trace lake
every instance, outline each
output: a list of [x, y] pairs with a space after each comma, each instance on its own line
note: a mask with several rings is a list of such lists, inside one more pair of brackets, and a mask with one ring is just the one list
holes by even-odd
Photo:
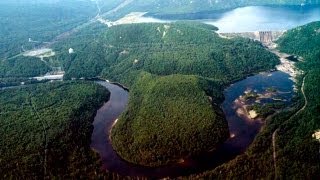
[[185, 20], [195, 20], [199, 21], [219, 27], [219, 32], [223, 33], [236, 32], [268, 31], [279, 31], [286, 30], [309, 23], [315, 21], [320, 21], [320, 6], [252, 6], [248, 7], [243, 7], [223, 12], [206, 12], [190, 14], [170, 15], [161, 15], [161, 16], [149, 14], [149, 16], [159, 19], [170, 21]]

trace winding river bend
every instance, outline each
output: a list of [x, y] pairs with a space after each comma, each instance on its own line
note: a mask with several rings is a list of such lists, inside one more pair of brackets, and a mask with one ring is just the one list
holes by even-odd
[[[120, 87], [116, 85], [103, 81], [98, 81], [99, 84], [107, 88], [111, 93], [110, 100], [101, 107], [98, 111], [93, 124], [94, 128], [91, 145], [93, 149], [99, 153], [103, 163], [103, 169], [126, 176], [135, 176], [155, 178], [174, 177], [185, 175], [213, 168], [233, 158], [246, 150], [246, 149], [252, 142], [263, 124], [262, 121], [249, 119], [238, 115], [235, 100], [249, 89], [257, 93], [262, 93], [271, 87], [283, 93], [277, 93], [277, 97], [281, 96], [282, 100], [289, 104], [293, 94], [293, 81], [289, 79], [289, 75], [279, 71], [268, 73], [262, 73], [247, 78], [241, 81], [235, 83], [224, 90], [225, 100], [221, 106], [224, 112], [229, 125], [230, 134], [232, 135], [216, 152], [212, 153], [204, 154], [200, 157], [195, 157], [192, 159], [187, 159], [184, 163], [168, 166], [155, 168], [143, 167], [128, 163], [120, 158], [113, 149], [109, 139], [110, 131], [115, 121], [126, 108], [128, 101], [128, 92]], [[270, 101], [271, 97], [264, 100]]]
[[[94, 131], [92, 137], [92, 148], [100, 154], [103, 164], [103, 169], [126, 176], [157, 178], [172, 177], [187, 175], [216, 167], [232, 159], [236, 156], [244, 152], [253, 141], [263, 125], [263, 120], [255, 119], [239, 113], [243, 104], [238, 100], [249, 92], [261, 95], [263, 98], [259, 99], [258, 103], [263, 104], [277, 101], [289, 105], [294, 94], [293, 82], [288, 74], [279, 71], [268, 73], [261, 73], [247, 78], [241, 81], [235, 83], [226, 88], [224, 92], [225, 99], [221, 106], [228, 122], [230, 133], [230, 137], [218, 150], [213, 153], [204, 154], [199, 157], [195, 157], [192, 159], [186, 159], [184, 163], [169, 166], [154, 168], [143, 167], [131, 164], [121, 159], [113, 149], [109, 139], [110, 131], [114, 122], [125, 109], [128, 102], [128, 92], [117, 86], [106, 82], [100, 81], [98, 83], [109, 89], [111, 93], [110, 101], [98, 110], [94, 123]], [[284, 30], [313, 21], [320, 19], [320, 7], [299, 7], [245, 7], [218, 14], [196, 14], [195, 17], [185, 18], [189, 20], [199, 20], [206, 23], [218, 26], [221, 32], [250, 32], [260, 30]], [[180, 18], [171, 17], [172, 21]], [[246, 17], [254, 18], [250, 20]], [[271, 88], [272, 93], [268, 92]], [[275, 15], [280, 18], [274, 18]], [[161, 17], [166, 19], [169, 17]]]

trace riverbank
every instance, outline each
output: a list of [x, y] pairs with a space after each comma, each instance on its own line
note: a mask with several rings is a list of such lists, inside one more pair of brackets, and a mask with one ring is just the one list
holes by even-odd
[[237, 115], [242, 117], [247, 120], [255, 120], [262, 121], [265, 117], [259, 112], [260, 108], [261, 107], [265, 105], [262, 101], [269, 101], [274, 100], [273, 96], [276, 96], [277, 92], [275, 91], [269, 91], [268, 89], [263, 92], [258, 93], [256, 90], [252, 92], [252, 89], [247, 89], [244, 93], [244, 94], [238, 97], [234, 102], [234, 108], [236, 109]]
[[[297, 63], [288, 59], [293, 56], [289, 54], [281, 52], [277, 49], [278, 45], [275, 43], [271, 43], [267, 45], [267, 49], [271, 52], [278, 56], [280, 61], [280, 64], [276, 66], [276, 69], [280, 71], [284, 72], [290, 75], [295, 83], [297, 82], [296, 79], [299, 75], [303, 74], [303, 71], [298, 69], [295, 65]], [[299, 61], [303, 61], [303, 58], [299, 57], [298, 59]]]
[[[278, 56], [280, 61], [280, 64], [276, 66], [276, 70], [279, 71], [283, 72], [289, 75], [289, 79], [293, 81], [294, 82], [293, 89], [296, 93], [298, 91], [297, 86], [297, 77], [302, 74], [303, 74], [303, 71], [299, 69], [295, 66], [296, 62], [289, 60], [288, 57], [293, 56], [288, 54], [280, 52], [277, 48], [277, 44], [273, 43], [269, 43], [266, 47], [268, 50]], [[268, 117], [260, 118], [262, 117], [258, 118], [260, 116], [259, 115], [256, 110], [252, 110], [250, 107], [250, 103], [248, 104], [243, 96], [239, 96], [239, 98], [237, 98], [235, 102], [237, 107], [238, 107], [237, 111], [236, 111], [238, 115], [243, 117], [248, 120], [262, 120], [267, 118]], [[260, 104], [262, 99], [270, 99], [270, 98], [274, 101], [284, 101], [280, 98], [275, 97], [276, 92], [266, 92], [262, 94], [257, 94], [255, 93], [254, 99], [255, 103]], [[246, 96], [251, 93], [250, 89], [249, 92], [245, 92], [245, 96]], [[268, 115], [271, 115], [277, 112], [278, 110], [274, 109], [274, 113]], [[272, 76], [272, 74], [268, 72], [268, 76]], [[298, 58], [301, 62], [303, 59], [299, 57], [300, 58]]]

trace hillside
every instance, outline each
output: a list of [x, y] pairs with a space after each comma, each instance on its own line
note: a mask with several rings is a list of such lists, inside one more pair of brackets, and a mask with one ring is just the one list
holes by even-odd
[[284, 52], [301, 56], [305, 59], [301, 62], [296, 65], [305, 72], [299, 79], [299, 97], [292, 108], [279, 114], [268, 120], [267, 125], [264, 129], [257, 137], [246, 153], [227, 163], [211, 171], [206, 172], [200, 175], [194, 175], [187, 178], [189, 179], [200, 178], [227, 179], [240, 178], [261, 179], [266, 178], [277, 179], [320, 179], [320, 173], [319, 140], [315, 140], [314, 133], [320, 130], [319, 107], [320, 88], [319, 84], [320, 80], [320, 73], [319, 69], [320, 65], [320, 22], [316, 22], [290, 30], [281, 37], [278, 41], [279, 49]]
[[[44, 73], [51, 66], [58, 64], [66, 71], [65, 79], [80, 78], [89, 78], [98, 76], [127, 85], [133, 93], [130, 94], [129, 110], [125, 113], [135, 113], [129, 117], [123, 117], [119, 120], [119, 124], [113, 133], [118, 136], [112, 137], [117, 145], [119, 153], [128, 161], [151, 166], [162, 165], [173, 162], [190, 155], [195, 155], [204, 151], [209, 151], [226, 139], [227, 130], [225, 121], [221, 114], [221, 110], [217, 105], [223, 101], [222, 89], [232, 82], [243, 78], [251, 74], [271, 69], [278, 63], [277, 57], [265, 50], [261, 44], [247, 39], [239, 38], [230, 40], [219, 37], [215, 32], [216, 27], [199, 23], [179, 22], [166, 24], [137, 24], [116, 26], [107, 29], [101, 25], [95, 25], [87, 27], [71, 36], [68, 40], [63, 40], [54, 44], [53, 49], [56, 55], [52, 57], [45, 57], [41, 62], [39, 58], [30, 58], [34, 63], [27, 63], [22, 66], [25, 71], [17, 71], [21, 65], [18, 57], [2, 61], [2, 77], [6, 78], [13, 77], [20, 78]], [[143, 134], [135, 134], [125, 130], [130, 129], [136, 132], [144, 132], [142, 126], [134, 126], [130, 122], [138, 123], [146, 121], [145, 117], [153, 117], [164, 117], [160, 119], [153, 119], [145, 127], [148, 131], [152, 130], [155, 136], [160, 138], [157, 145], [167, 147], [174, 142], [169, 139], [175, 136], [180, 145], [170, 152], [163, 151], [156, 153], [149, 145], [150, 139], [143, 139], [139, 142], [148, 148], [143, 151], [151, 154], [143, 159], [139, 159], [123, 148], [123, 134], [119, 133], [125, 131], [128, 138], [144, 137]], [[195, 133], [177, 135], [177, 132], [188, 130], [186, 124], [192, 122], [200, 122], [194, 124], [194, 129], [201, 133], [196, 137], [197, 141], [192, 141], [188, 145], [180, 143], [187, 139], [191, 140]], [[163, 137], [158, 136], [166, 129], [176, 123], [184, 125], [180, 131], [168, 133]], [[153, 105], [162, 106], [166, 102], [170, 108], [163, 111], [154, 111]], [[169, 92], [168, 87], [173, 98], [167, 102], [163, 100], [165, 94]], [[135, 148], [135, 152], [141, 151], [142, 146], [133, 143], [131, 148]], [[192, 104], [194, 111], [184, 112], [188, 104]], [[155, 122], [164, 125], [162, 129], [152, 127]], [[150, 78], [144, 81], [140, 74], [149, 74]], [[199, 107], [206, 109], [206, 113], [200, 114]], [[74, 53], [69, 54], [68, 48], [74, 48]], [[155, 161], [155, 155], [165, 157]], [[212, 98], [212, 109], [207, 95]], [[153, 88], [153, 82], [158, 82], [157, 88]], [[175, 99], [179, 99], [179, 104], [173, 103]], [[141, 96], [137, 96], [135, 92], [141, 92]], [[193, 100], [186, 98], [192, 94]], [[153, 91], [145, 91], [144, 89], [153, 89]], [[182, 114], [186, 118], [179, 118]], [[143, 109], [144, 112], [135, 112]], [[128, 127], [121, 126], [127, 123]], [[195, 83], [201, 80], [201, 84]], [[170, 117], [170, 121], [165, 120]], [[207, 138], [213, 136], [217, 138]]]
[[[101, 30], [99, 27], [85, 31], [71, 39], [57, 44], [54, 49], [58, 53], [57, 58], [62, 60], [66, 72], [65, 79], [76, 78], [101, 76], [105, 78], [120, 82], [128, 86], [133, 85], [137, 72], [144, 71], [157, 75], [168, 75], [173, 74], [196, 75], [206, 77], [219, 82], [223, 84], [243, 78], [250, 74], [273, 68], [278, 62], [277, 58], [274, 54], [267, 52], [261, 44], [248, 39], [238, 38], [230, 40], [219, 37], [215, 32], [216, 28], [213, 26], [197, 23], [176, 22], [178, 23], [160, 24], [138, 24], [115, 26], [106, 30]], [[76, 52], [70, 55], [67, 51], [71, 46]], [[98, 31], [101, 35], [91, 35]]]
[[[0, 76], [5, 83], [13, 78], [19, 79], [43, 74], [51, 70], [51, 66], [59, 65], [66, 71], [65, 79], [78, 78], [89, 78], [99, 76], [122, 83], [130, 88], [131, 92], [129, 105], [130, 109], [126, 112], [133, 116], [123, 116], [114, 130], [114, 141], [119, 153], [127, 160], [134, 163], [152, 166], [176, 162], [182, 158], [213, 149], [228, 137], [227, 125], [220, 108], [216, 105], [223, 101], [222, 88], [232, 82], [243, 78], [250, 74], [273, 68], [278, 62], [277, 58], [272, 54], [264, 50], [260, 43], [241, 38], [230, 40], [221, 38], [215, 33], [216, 27], [198, 23], [179, 22], [170, 24], [138, 24], [117, 26], [107, 29], [103, 26], [98, 24], [88, 27], [70, 36], [70, 39], [55, 43], [53, 50], [57, 55], [51, 57], [45, 57], [42, 62], [40, 58], [19, 56], [6, 59], [0, 62]], [[130, 140], [126, 137], [137, 138], [143, 138], [138, 142], [132, 143], [132, 148], [137, 152], [143, 150], [139, 143], [145, 147], [144, 152], [151, 154], [141, 159], [124, 148], [123, 139]], [[142, 134], [134, 134], [130, 132], [151, 132], [155, 133], [153, 138], [159, 138], [156, 146], [161, 146], [164, 150], [158, 152], [151, 148], [150, 140]], [[149, 120], [147, 126], [137, 126], [130, 123], [138, 124], [146, 122], [146, 117], [163, 117]], [[50, 110], [55, 111], [60, 108], [62, 112], [67, 106], [55, 106], [47, 105]], [[166, 151], [171, 144], [178, 141], [178, 146], [170, 151]], [[56, 98], [68, 96], [73, 97], [74, 93], [57, 94]], [[59, 173], [71, 173], [73, 169], [64, 171], [53, 167], [53, 171], [59, 171]], [[182, 128], [177, 131], [172, 131], [172, 125], [180, 124]], [[166, 107], [163, 111], [154, 111], [156, 107]], [[69, 47], [74, 48], [74, 53], [68, 54]], [[23, 96], [18, 98], [26, 98], [25, 92], [17, 92]], [[162, 128], [155, 128], [155, 124], [162, 125]], [[22, 113], [26, 118], [28, 112], [23, 111]], [[171, 99], [165, 99], [169, 92]], [[55, 119], [48, 113], [48, 119]], [[162, 131], [168, 131], [161, 137]], [[39, 98], [46, 95], [41, 93]], [[184, 143], [187, 139], [192, 141]], [[191, 130], [189, 124], [193, 124]], [[174, 136], [175, 142], [171, 141]], [[190, 133], [183, 134], [182, 131]], [[125, 127], [120, 124], [127, 124]], [[164, 157], [159, 159], [154, 157]]]
[[[147, 175], [158, 170], [158, 166], [169, 168], [176, 165], [189, 167], [188, 158], [197, 160], [197, 155], [215, 151], [230, 136], [227, 122], [221, 109], [221, 104], [224, 99], [223, 90], [232, 83], [259, 72], [272, 70], [279, 62], [278, 57], [266, 49], [260, 42], [238, 37], [229, 39], [216, 33], [217, 27], [192, 21], [167, 23], [148, 23], [107, 26], [97, 21], [99, 17], [114, 20], [131, 12], [149, 12], [152, 17], [185, 17], [194, 13], [220, 13], [237, 7], [263, 5], [272, 6], [294, 6], [300, 12], [300, 6], [319, 5], [319, 0], [302, 1], [298, 0], [148, 0], [9, 0], [0, 2], [0, 179], [131, 179], [142, 168], [156, 170], [145, 173]], [[287, 31], [278, 41], [279, 51], [300, 56], [304, 59], [295, 64], [305, 73], [296, 78], [298, 90], [288, 108], [267, 118], [264, 126], [245, 153], [211, 170], [181, 178], [194, 179], [320, 179], [319, 135], [320, 131], [320, 21]], [[93, 78], [100, 78], [120, 83], [130, 90], [129, 104], [124, 112], [115, 122], [109, 138], [106, 142], [110, 143], [121, 159], [113, 162], [109, 172], [104, 171], [99, 157], [90, 146], [93, 127], [92, 123], [97, 110], [110, 96], [110, 92], [104, 88], [87, 80]], [[50, 73], [54, 74], [64, 72], [64, 81], [56, 82], [36, 81], [33, 77]], [[46, 49], [50, 50], [41, 55], [34, 55], [35, 51]], [[132, 175], [132, 177], [120, 177], [112, 172]], [[204, 168], [200, 164], [195, 171], [200, 171]], [[267, 110], [254, 108], [259, 113]], [[8, 86], [20, 86], [9, 88], [1, 89]], [[298, 18], [303, 18], [304, 10]]]
[[[285, 52], [301, 56], [305, 59], [304, 62], [299, 63], [297, 66], [305, 72], [304, 88], [305, 98], [306, 96], [305, 108], [303, 109], [287, 123], [280, 128], [284, 129], [279, 134], [280, 139], [279, 144], [280, 153], [283, 157], [279, 163], [279, 171], [281, 172], [279, 176], [284, 177], [288, 177], [307, 178], [305, 177], [316, 179], [320, 178], [320, 170], [319, 141], [315, 140], [312, 136], [315, 132], [320, 130], [320, 99], [317, 97], [320, 97], [320, 36], [320, 22], [316, 22], [294, 29], [290, 31], [278, 41], [279, 45], [279, 49]], [[289, 163], [287, 162], [291, 159], [295, 159], [295, 164]], [[296, 137], [293, 140], [292, 137]]]
[[[222, 91], [223, 87], [236, 80], [241, 79], [253, 73], [271, 69], [279, 62], [276, 56], [266, 51], [260, 43], [241, 38], [229, 40], [220, 37], [215, 33], [216, 27], [197, 23], [178, 22], [167, 24], [138, 24], [115, 26], [104, 31], [98, 27], [78, 35], [78, 37], [56, 45], [54, 50], [58, 52], [58, 58], [62, 60], [66, 71], [65, 79], [74, 78], [102, 76], [107, 79], [121, 83], [130, 88], [129, 108], [119, 120], [113, 132], [112, 139], [118, 153], [126, 160], [134, 163], [149, 166], [161, 165], [176, 162], [182, 158], [202, 152], [211, 150], [225, 139], [227, 133], [226, 122], [221, 115], [221, 109], [216, 105], [210, 108], [209, 95], [212, 99], [211, 104], [219, 104], [223, 101]], [[156, 144], [146, 135], [152, 132], [157, 140]], [[179, 144], [168, 153], [168, 148], [175, 141]], [[69, 46], [75, 50], [74, 54], [66, 53]], [[181, 128], [174, 128], [178, 131], [172, 131], [175, 124], [180, 124]], [[193, 124], [193, 133], [187, 124]], [[95, 35], [91, 32], [100, 32], [100, 36]], [[145, 156], [133, 152], [143, 152]], [[200, 111], [200, 106], [207, 111]], [[172, 98], [166, 99], [169, 93]], [[188, 139], [186, 144], [181, 143]], [[197, 131], [199, 136], [194, 136]], [[185, 134], [181, 131], [190, 132]], [[213, 139], [207, 137], [218, 137]], [[194, 137], [198, 141], [193, 141]], [[156, 151], [153, 147], [158, 147]], [[197, 83], [201, 80], [201, 84]]]
[[[0, 11], [0, 36], [1, 40], [0, 51], [0, 58], [1, 60], [10, 58], [24, 51], [30, 50], [36, 47], [46, 45], [46, 42], [50, 42], [57, 36], [72, 29], [80, 24], [86, 22], [97, 14], [97, 10], [95, 4], [91, 2], [81, 1], [76, 2], [69, 0], [57, 3], [49, 3], [49, 1], [34, 4], [28, 1], [10, 2], [12, 1], [1, 2]], [[28, 41], [30, 37], [32, 41]]]
[[219, 92], [219, 87], [212, 82], [206, 80], [195, 76], [173, 75], [160, 77], [152, 75], [148, 73], [141, 73], [137, 81], [130, 92], [129, 106], [112, 131], [112, 137], [113, 147], [121, 157], [130, 162], [147, 166], [157, 166], [167, 164], [177, 163], [188, 157], [200, 154], [214, 149], [229, 137], [228, 126], [226, 121], [223, 116], [222, 112], [218, 112], [218, 107], [212, 105], [212, 90]]
[[52, 71], [52, 67], [60, 67], [62, 66], [57, 59], [51, 58], [50, 62], [42, 61], [40, 58], [31, 56], [24, 56], [30, 51], [41, 48], [46, 47], [48, 48], [50, 44], [71, 34], [70, 31], [81, 24], [85, 23], [97, 14], [97, 9], [95, 3], [88, 1], [77, 1], [69, 0], [65, 1], [57, 0], [48, 1], [40, 0], [31, 1], [27, 0], [21, 0], [17, 1], [0, 1], [0, 36], [1, 40], [0, 45], [0, 86], [17, 85], [21, 82], [28, 83], [32, 82], [28, 78], [46, 74], [48, 72]]
[[93, 129], [92, 122], [97, 109], [109, 98], [110, 93], [102, 87], [92, 83], [70, 82], [57, 82], [38, 85], [34, 85], [18, 88], [8, 89], [0, 91], [0, 165], [0, 179], [16, 179], [22, 177], [28, 179], [36, 178], [40, 179], [51, 178], [68, 178], [91, 177], [97, 172], [102, 174], [99, 169], [100, 165], [97, 155], [93, 153], [90, 147], [90, 140]]

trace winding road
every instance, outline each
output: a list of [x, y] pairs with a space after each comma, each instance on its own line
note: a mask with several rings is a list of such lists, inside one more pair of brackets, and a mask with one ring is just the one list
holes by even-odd
[[[88, 21], [75, 27], [68, 31], [62, 33], [53, 38], [50, 42], [43, 42], [43, 45], [38, 48], [39, 49], [44, 48], [48, 48], [52, 46], [54, 44], [69, 37], [69, 36], [90, 25], [96, 22], [98, 22], [98, 19], [103, 16], [109, 15], [113, 13], [115, 13], [119, 10], [125, 7], [134, 1], [132, 0], [125, 0], [116, 7], [102, 14], [100, 14], [101, 12], [101, 8], [99, 4], [98, 0], [95, 1], [97, 8], [97, 15]], [[13, 55], [7, 58], [8, 60], [13, 59], [17, 57], [21, 56], [25, 53], [18, 53], [20, 54]]]
[[[273, 154], [274, 170], [275, 175], [275, 179], [277, 179], [277, 162], [276, 139], [277, 134], [280, 129], [280, 127], [278, 128], [273, 132], [272, 137]], [[301, 91], [303, 95], [305, 103], [304, 102], [304, 106], [288, 119], [286, 122], [295, 117], [299, 114], [305, 109], [308, 104], [308, 101], [306, 97], [304, 89], [305, 85], [305, 80], [307, 76], [306, 75], [303, 79], [303, 82], [301, 87]]]

